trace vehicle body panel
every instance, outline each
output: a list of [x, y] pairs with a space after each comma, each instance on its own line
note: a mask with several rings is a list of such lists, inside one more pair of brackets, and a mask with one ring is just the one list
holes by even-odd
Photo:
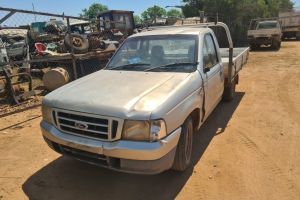
[[[281, 42], [282, 32], [279, 21], [277, 20], [259, 19], [255, 19], [251, 21], [249, 31], [248, 29], [247, 35], [250, 46], [270, 45], [271, 45], [275, 42]], [[265, 27], [260, 27], [261, 25], [263, 26], [264, 22], [265, 24], [270, 23], [277, 24], [276, 27], [271, 27], [267, 28]]]
[[27, 41], [26, 43], [27, 38], [27, 34], [28, 30], [24, 29], [2, 29], [4, 30], [0, 30], [0, 37], [1, 37], [5, 47], [6, 47], [7, 54], [10, 59], [23, 59], [25, 56], [26, 58], [27, 50]]
[[220, 48], [221, 57], [224, 69], [224, 75], [227, 79], [229, 77], [232, 79], [237, 75], [242, 68], [247, 62], [249, 55], [249, 48], [247, 47], [242, 47], [238, 48], [234, 48], [233, 51], [233, 61], [234, 65], [231, 76], [228, 75], [228, 62], [229, 64], [228, 49], [226, 48]]
[[279, 19], [281, 23], [282, 27], [283, 34], [283, 38], [290, 38], [295, 37], [299, 39], [300, 37], [300, 11], [292, 11], [290, 12], [283, 12], [279, 13]]
[[277, 35], [281, 35], [281, 30], [277, 28], [273, 29], [267, 29], [253, 30], [249, 30], [248, 32], [248, 36], [259, 37], [272, 37], [272, 35], [279, 34]]
[[[114, 71], [112, 70], [103, 70], [81, 78], [79, 81], [75, 81], [60, 88], [47, 95], [44, 99], [44, 102], [47, 106], [69, 110], [74, 110], [76, 104], [76, 111], [96, 114], [126, 119], [139, 120], [149, 120], [152, 111], [163, 104], [171, 104], [167, 102], [173, 94], [178, 95], [178, 90], [186, 91], [186, 86], [190, 86], [192, 84], [182, 85], [182, 82], [190, 76], [186, 73], [167, 73], [145, 72]], [[80, 95], [80, 91], [84, 91], [84, 95]], [[179, 102], [175, 102], [172, 104], [176, 104]]]

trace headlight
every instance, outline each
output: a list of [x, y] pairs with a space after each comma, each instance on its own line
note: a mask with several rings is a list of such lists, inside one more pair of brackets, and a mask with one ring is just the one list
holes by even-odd
[[42, 114], [43, 120], [49, 123], [52, 123], [52, 109], [49, 107], [42, 105]]
[[127, 120], [129, 121], [125, 121], [125, 123], [122, 134], [122, 139], [128, 140], [141, 141], [156, 141], [166, 136], [166, 128], [165, 124], [163, 120], [149, 121], [135, 121]]
[[125, 121], [125, 125], [124, 126], [122, 135], [122, 139], [131, 140], [149, 140], [149, 122], [147, 121]]

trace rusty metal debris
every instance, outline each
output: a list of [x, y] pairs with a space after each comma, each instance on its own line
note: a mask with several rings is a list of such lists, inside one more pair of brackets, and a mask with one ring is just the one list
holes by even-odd
[[[41, 88], [51, 91], [71, 81], [99, 70], [103, 68], [113, 54], [120, 43], [126, 39], [129, 35], [133, 34], [135, 26], [132, 11], [120, 11], [114, 10], [101, 13], [94, 20], [71, 16], [40, 12], [0, 7], [1, 16], [5, 16], [0, 19], [0, 98], [5, 98], [12, 104], [19, 104], [27, 98], [42, 92], [32, 85], [33, 80], [39, 80]], [[9, 73], [9, 69], [13, 69], [13, 73]]]
[[[12, 73], [9, 69], [5, 68], [3, 68], [2, 72], [0, 72], [1, 75], [2, 73], [2, 76], [0, 76], [0, 79], [2, 82], [0, 89], [2, 88], [2, 90], [0, 94], [7, 97], [7, 98], [11, 104], [20, 104], [20, 102], [26, 99], [31, 96], [35, 95], [34, 91], [32, 89], [32, 79], [29, 73], [24, 72], [22, 73], [12, 74]], [[25, 85], [23, 84], [27, 84], [27, 90], [26, 92], [23, 86]], [[13, 78], [17, 78], [16, 80]]]

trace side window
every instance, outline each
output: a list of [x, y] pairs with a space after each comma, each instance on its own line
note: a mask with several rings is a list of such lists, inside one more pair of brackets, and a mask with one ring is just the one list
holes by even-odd
[[111, 26], [110, 20], [111, 21], [109, 17], [110, 16], [105, 16], [104, 19], [105, 22], [104, 23], [105, 29], [109, 29]]
[[218, 60], [218, 56], [215, 45], [214, 41], [211, 35], [210, 34], [206, 34], [204, 38], [203, 49], [203, 59], [204, 67], [207, 68], [211, 68], [215, 66], [219, 62]]

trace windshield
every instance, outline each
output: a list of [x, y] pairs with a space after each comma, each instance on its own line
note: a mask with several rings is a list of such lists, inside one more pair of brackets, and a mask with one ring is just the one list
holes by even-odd
[[257, 27], [257, 29], [270, 29], [277, 28], [278, 24], [278, 22], [260, 22]]
[[195, 71], [196, 55], [197, 55], [196, 48], [198, 40], [196, 35], [159, 35], [155, 36], [142, 36], [138, 37], [130, 38], [123, 44], [113, 57], [109, 63], [106, 69], [115, 70], [149, 71], [164, 71], [187, 72]]

